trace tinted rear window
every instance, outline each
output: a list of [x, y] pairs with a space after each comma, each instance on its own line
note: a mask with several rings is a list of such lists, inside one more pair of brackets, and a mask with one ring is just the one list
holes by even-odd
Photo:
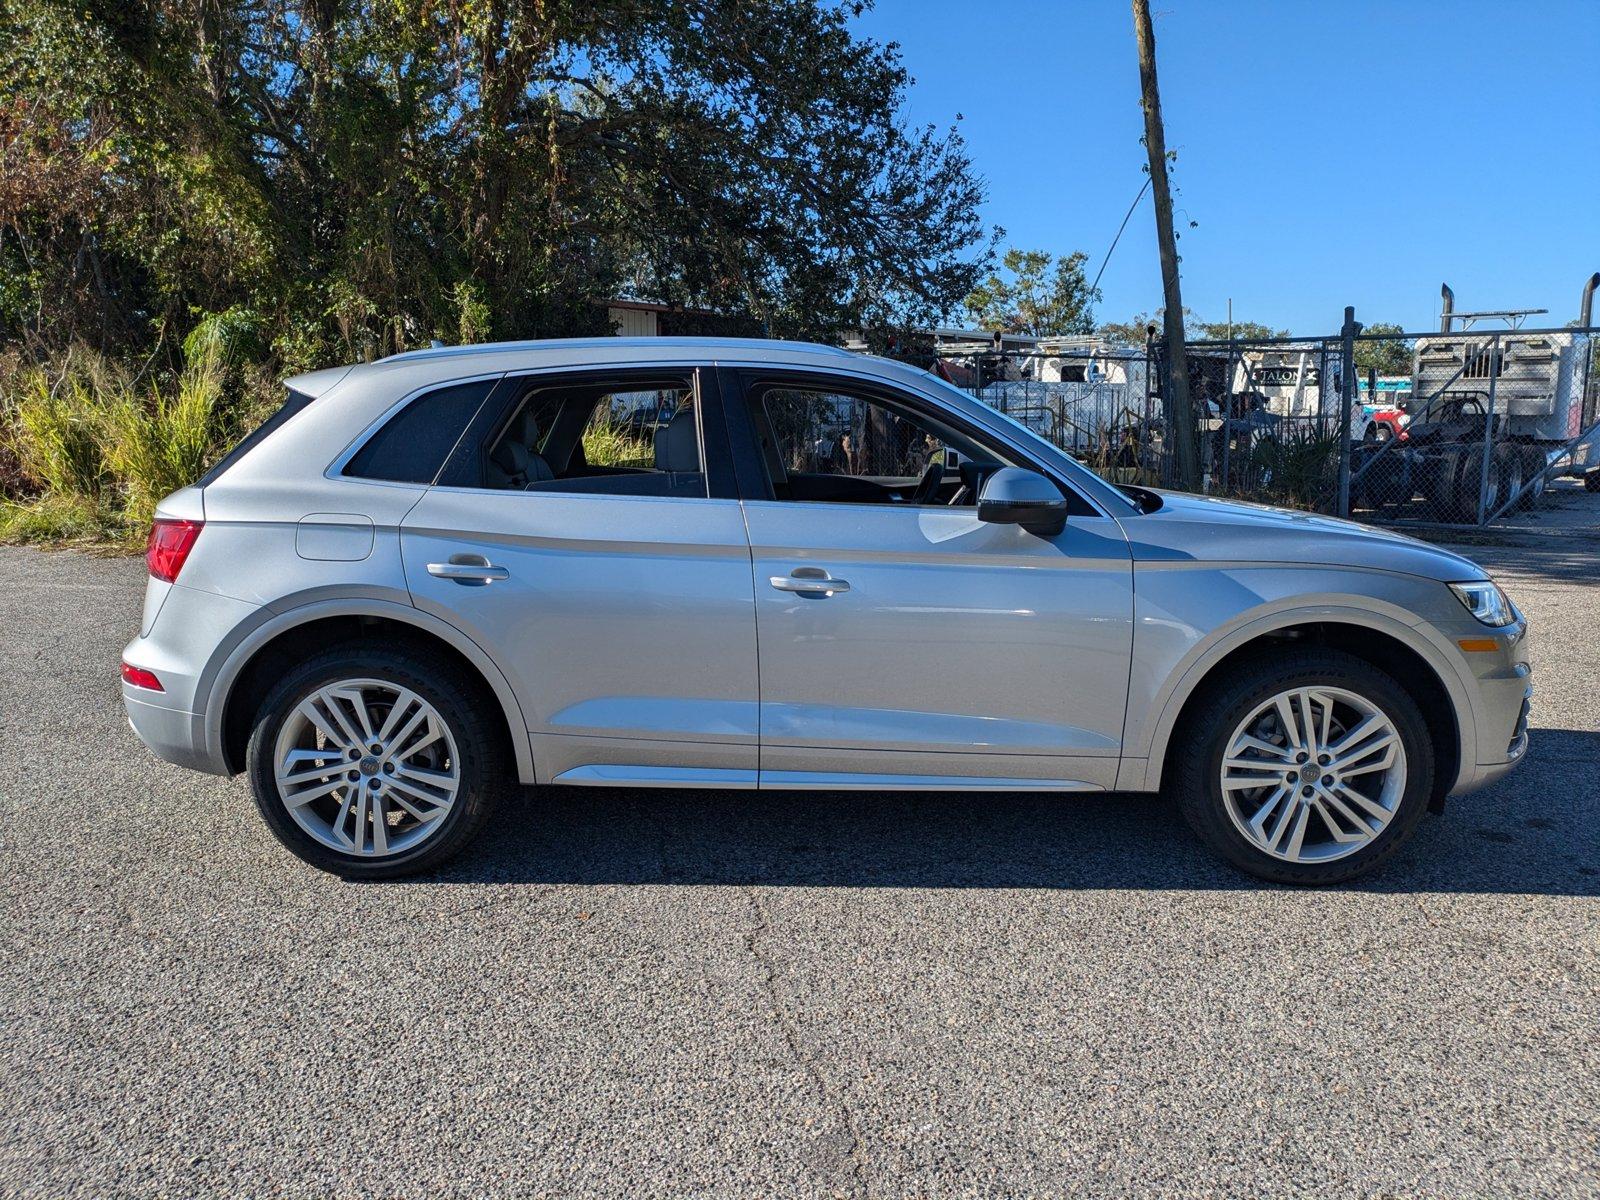
[[397, 413], [362, 446], [345, 468], [344, 475], [370, 479], [421, 484], [432, 483], [450, 452], [493, 388], [496, 380], [482, 380], [444, 387], [418, 397]]
[[313, 398], [291, 389], [287, 393], [284, 403], [258, 427], [244, 437], [219, 461], [197, 481], [197, 486], [204, 487], [214, 482], [248, 452], [263, 441], [292, 417], [312, 402]]

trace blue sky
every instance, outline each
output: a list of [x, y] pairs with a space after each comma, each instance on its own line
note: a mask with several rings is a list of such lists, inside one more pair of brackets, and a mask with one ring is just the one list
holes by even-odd
[[[1231, 296], [1236, 319], [1256, 319], [1303, 334], [1334, 329], [1348, 303], [1364, 321], [1396, 321], [1413, 330], [1434, 324], [1440, 281], [1452, 283], [1459, 309], [1548, 307], [1551, 325], [1575, 319], [1582, 281], [1600, 266], [1600, 0], [1397, 0], [1393, 3], [1226, 0], [1153, 0], [1168, 146], [1179, 153], [1175, 174], [1185, 304], [1206, 319], [1222, 319]], [[985, 217], [1007, 230], [1006, 244], [1091, 254], [1091, 278], [1143, 178], [1137, 59], [1127, 0], [976, 4], [928, 0], [880, 0], [856, 28], [877, 41], [898, 41], [913, 77], [908, 116], [945, 125], [956, 117], [989, 194]], [[1122, 320], [1160, 305], [1160, 280], [1149, 196], [1145, 197], [1104, 274], [1101, 317]]]

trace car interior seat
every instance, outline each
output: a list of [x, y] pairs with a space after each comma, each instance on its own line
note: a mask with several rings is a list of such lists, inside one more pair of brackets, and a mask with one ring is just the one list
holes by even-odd
[[555, 478], [553, 471], [543, 456], [538, 452], [540, 429], [532, 411], [525, 407], [511, 422], [490, 455], [487, 467], [488, 486], [496, 488], [520, 489], [532, 482], [547, 481]]
[[657, 428], [654, 437], [654, 458], [656, 470], [672, 473], [698, 473], [701, 469], [698, 433], [694, 411], [687, 408], [676, 413], [666, 425]]

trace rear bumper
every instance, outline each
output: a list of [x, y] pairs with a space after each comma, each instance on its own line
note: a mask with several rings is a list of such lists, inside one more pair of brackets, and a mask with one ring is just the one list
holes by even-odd
[[122, 661], [154, 674], [165, 690], [157, 691], [122, 683], [122, 695], [132, 729], [158, 758], [195, 770], [216, 774], [228, 774], [219, 738], [207, 736], [205, 707], [219, 651], [237, 637], [261, 611], [260, 606], [175, 584], [165, 590], [149, 628], [125, 646]]
[[212, 774], [227, 775], [226, 765], [207, 752], [203, 717], [150, 702], [160, 694], [123, 684], [123, 701], [132, 730], [157, 758], [187, 768]]

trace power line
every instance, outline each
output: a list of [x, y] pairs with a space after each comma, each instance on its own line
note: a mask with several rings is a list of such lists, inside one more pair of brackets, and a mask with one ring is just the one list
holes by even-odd
[[1151, 183], [1151, 177], [1147, 175], [1138, 193], [1127, 211], [1115, 236], [1102, 261], [1101, 265], [1088, 292], [1092, 295], [1095, 291], [1112, 254], [1116, 247], [1130, 219]]

